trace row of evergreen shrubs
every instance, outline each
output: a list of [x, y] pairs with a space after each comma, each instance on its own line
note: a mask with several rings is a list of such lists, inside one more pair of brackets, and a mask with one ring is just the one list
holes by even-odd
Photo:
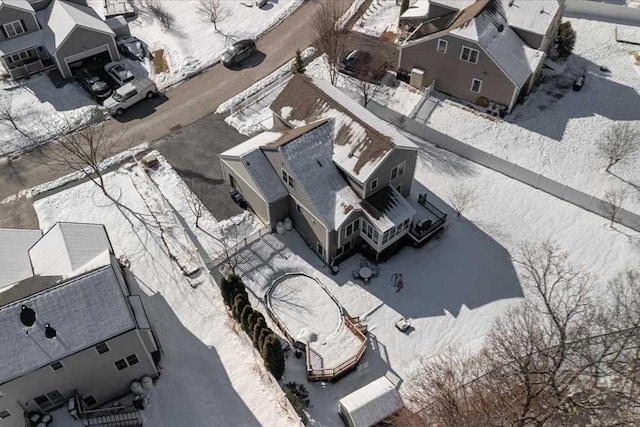
[[221, 291], [225, 304], [230, 308], [235, 319], [251, 339], [254, 345], [262, 356], [266, 367], [278, 381], [281, 379], [284, 372], [285, 364], [284, 355], [280, 341], [274, 333], [266, 324], [265, 317], [261, 312], [254, 310], [249, 301], [246, 288], [240, 277], [231, 273], [221, 281]]

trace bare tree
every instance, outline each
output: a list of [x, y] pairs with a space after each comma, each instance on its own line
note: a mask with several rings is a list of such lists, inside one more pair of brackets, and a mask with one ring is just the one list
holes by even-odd
[[223, 6], [220, 0], [198, 0], [197, 8], [201, 15], [207, 20], [213, 24], [215, 30], [218, 31], [217, 24], [222, 22], [226, 17], [223, 13]]
[[615, 189], [610, 189], [606, 191], [602, 201], [600, 203], [600, 207], [606, 216], [610, 221], [610, 227], [613, 227], [614, 222], [616, 222], [627, 194], [625, 189], [621, 188]]
[[640, 150], [640, 131], [628, 123], [615, 123], [605, 132], [601, 139], [597, 144], [598, 151], [601, 157], [605, 158], [608, 162], [606, 169], [607, 173], [612, 166], [621, 160], [632, 155]]
[[353, 91], [357, 93], [361, 97], [362, 103], [364, 107], [382, 91], [383, 87], [380, 81], [385, 71], [385, 66], [379, 56], [374, 53], [372, 56], [366, 55], [360, 55], [353, 65], [353, 78], [349, 80], [349, 85]]
[[640, 270], [626, 272], [614, 280], [604, 294], [595, 294], [592, 277], [568, 263], [566, 255], [549, 241], [538, 245], [523, 245], [515, 261], [522, 271], [522, 282], [527, 297], [496, 320], [480, 352], [467, 356], [455, 351], [423, 362], [408, 385], [410, 401], [420, 409], [419, 414], [425, 425], [461, 426], [466, 425], [636, 425], [640, 420], [639, 365], [640, 355]]
[[165, 7], [160, 0], [140, 0], [140, 4], [139, 9], [145, 14], [149, 15], [157, 20], [160, 25], [165, 31], [170, 29], [174, 21], [174, 17]]
[[448, 198], [451, 205], [454, 209], [458, 217], [466, 210], [472, 206], [475, 200], [476, 195], [474, 190], [462, 184], [455, 184], [452, 188]]
[[221, 267], [221, 271], [225, 276], [231, 274], [236, 275], [236, 269], [240, 260], [238, 254], [240, 248], [238, 224], [233, 224], [227, 227], [220, 229], [220, 237], [218, 241], [221, 245], [221, 252], [219, 256], [219, 259]]
[[323, 1], [313, 14], [311, 21], [311, 34], [316, 40], [317, 47], [326, 55], [331, 84], [336, 85], [339, 73], [339, 65], [345, 50], [348, 36], [348, 30], [338, 23], [344, 12], [340, 2], [334, 1]]
[[206, 208], [203, 202], [203, 198], [209, 193], [210, 187], [202, 180], [194, 178], [186, 179], [182, 188], [184, 198], [187, 203], [189, 208], [195, 217], [195, 227], [199, 229], [199, 220], [202, 216], [204, 211]]
[[5, 122], [11, 125], [14, 129], [20, 133], [23, 133], [18, 126], [17, 123], [19, 119], [19, 113], [15, 110], [13, 102], [13, 98], [11, 94], [0, 97], [0, 122]]
[[122, 141], [125, 135], [125, 130], [121, 129], [115, 132], [107, 128], [105, 121], [76, 131], [71, 123], [66, 122], [61, 126], [47, 125], [51, 134], [55, 135], [55, 142], [48, 147], [43, 149], [43, 156], [48, 166], [57, 170], [69, 172], [79, 172], [89, 179], [102, 190], [104, 194], [108, 196], [103, 179], [103, 169], [105, 160], [114, 155], [118, 144]]

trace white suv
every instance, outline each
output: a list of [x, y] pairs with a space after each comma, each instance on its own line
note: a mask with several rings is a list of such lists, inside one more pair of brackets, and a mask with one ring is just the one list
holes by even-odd
[[104, 101], [103, 106], [106, 107], [110, 114], [114, 115], [118, 115], [122, 114], [124, 110], [135, 104], [145, 98], [151, 98], [158, 93], [157, 88], [154, 82], [147, 78], [139, 78], [115, 90], [111, 96]]

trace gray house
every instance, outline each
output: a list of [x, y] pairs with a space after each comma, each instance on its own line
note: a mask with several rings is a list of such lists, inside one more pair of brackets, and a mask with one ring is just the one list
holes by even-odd
[[[146, 376], [157, 377], [158, 346], [139, 297], [130, 294], [104, 228], [96, 224], [57, 223], [29, 248], [25, 245], [34, 241], [39, 232], [0, 229], [0, 245], [3, 249], [2, 269], [11, 262], [17, 262], [18, 267], [0, 274], [0, 384], [0, 427], [20, 427], [26, 424], [24, 414], [34, 411], [47, 412], [66, 404], [68, 399], [79, 395], [85, 408], [93, 408], [126, 394], [132, 380]], [[9, 246], [23, 238], [25, 243]]]
[[411, 31], [399, 47], [398, 69], [412, 75], [411, 84], [417, 87], [432, 86], [438, 90], [464, 100], [495, 110], [511, 111], [518, 100], [528, 93], [538, 76], [560, 22], [564, 8], [564, 0], [430, 0], [404, 13], [400, 21]]
[[259, 218], [272, 229], [287, 216], [312, 249], [327, 263], [337, 262], [357, 250], [362, 250], [379, 259], [388, 257], [411, 239], [420, 244], [441, 229], [445, 219], [441, 212], [429, 220], [429, 227], [415, 228], [415, 219], [423, 217], [422, 207], [409, 199], [417, 155], [417, 146], [329, 83], [296, 74], [271, 106], [279, 130], [263, 133], [221, 154], [221, 164], [225, 179], [232, 189], [240, 193]]
[[89, 58], [98, 56], [107, 61], [119, 60], [120, 56], [115, 40], [115, 34], [93, 9], [84, 5], [62, 0], [41, 0], [37, 1], [17, 0], [0, 0], [0, 65], [12, 79], [24, 77], [49, 68], [57, 68], [65, 79], [73, 77], [73, 69]]

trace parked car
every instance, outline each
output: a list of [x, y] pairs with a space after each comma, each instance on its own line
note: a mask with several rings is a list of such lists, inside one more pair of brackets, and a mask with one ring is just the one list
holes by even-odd
[[125, 68], [123, 64], [119, 62], [110, 62], [104, 66], [104, 70], [108, 77], [119, 87], [124, 85], [135, 80], [135, 77], [131, 71]]
[[145, 98], [151, 98], [158, 93], [157, 88], [154, 82], [147, 78], [142, 78], [125, 84], [121, 87], [115, 90], [111, 96], [104, 101], [103, 106], [106, 107], [110, 114], [115, 115], [121, 115], [123, 111]]
[[221, 57], [221, 61], [225, 66], [230, 67], [236, 66], [257, 52], [256, 44], [254, 40], [247, 39], [245, 40], [241, 40], [235, 43], [226, 50]]
[[111, 87], [101, 78], [96, 74], [85, 68], [83, 68], [77, 72], [75, 77], [81, 86], [96, 100], [103, 100], [107, 98], [111, 95], [112, 91]]
[[585, 78], [585, 73], [581, 74], [573, 84], [573, 90], [576, 91], [580, 91], [582, 88], [584, 84]]
[[371, 61], [371, 55], [367, 52], [362, 51], [358, 50], [352, 50], [347, 54], [343, 60], [339, 65], [339, 71], [345, 74], [355, 77], [359, 77], [360, 74], [367, 70]]
[[123, 55], [131, 59], [141, 61], [146, 57], [152, 58], [145, 43], [138, 39], [139, 38], [128, 36], [130, 37], [124, 37], [117, 40], [118, 48]]

